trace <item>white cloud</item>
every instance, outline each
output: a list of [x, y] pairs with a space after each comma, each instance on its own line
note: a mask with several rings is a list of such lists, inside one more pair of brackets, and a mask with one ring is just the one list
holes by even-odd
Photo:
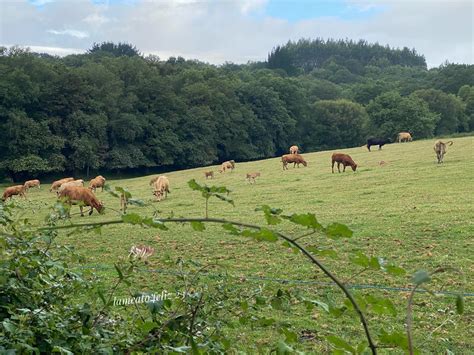
[[[0, 45], [7, 43], [54, 48], [75, 48], [85, 50], [91, 47], [93, 42], [112, 41], [133, 43], [142, 53], [156, 53], [163, 58], [182, 55], [186, 58], [202, 60], [217, 64], [229, 61], [244, 63], [250, 60], [265, 60], [269, 52], [274, 46], [302, 38], [338, 38], [363, 39], [385, 45], [414, 48], [426, 57], [429, 66], [436, 66], [446, 61], [472, 64], [473, 22], [473, 5], [469, 0], [436, 1], [418, 0], [405, 1], [385, 0], [349, 0], [347, 6], [356, 6], [360, 10], [368, 10], [370, 15], [353, 19], [329, 18], [317, 18], [301, 21], [289, 21], [265, 16], [266, 0], [176, 0], [113, 2], [97, 5], [88, 0], [60, 1], [50, 2], [40, 10], [26, 0], [0, 1]], [[374, 6], [383, 10], [370, 13]], [[260, 16], [248, 16], [256, 13]]]
[[77, 30], [65, 29], [67, 30], [53, 30], [49, 29], [51, 30], [47, 30], [47, 32], [52, 34], [59, 35], [65, 35], [75, 37], [81, 39], [90, 37], [88, 36], [90, 35], [86, 32]]

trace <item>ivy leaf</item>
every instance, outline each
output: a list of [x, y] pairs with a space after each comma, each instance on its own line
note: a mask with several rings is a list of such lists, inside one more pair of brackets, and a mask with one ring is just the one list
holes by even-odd
[[202, 222], [196, 221], [192, 221], [191, 224], [192, 228], [196, 231], [198, 231], [200, 232], [205, 230], [205, 226]]
[[431, 278], [430, 277], [429, 273], [423, 270], [420, 270], [416, 272], [413, 277], [413, 283], [415, 283], [417, 285], [430, 281]]
[[332, 239], [347, 238], [351, 238], [353, 234], [352, 230], [349, 229], [346, 225], [342, 224], [335, 222], [337, 223], [333, 223], [326, 227], [325, 232], [328, 237]]

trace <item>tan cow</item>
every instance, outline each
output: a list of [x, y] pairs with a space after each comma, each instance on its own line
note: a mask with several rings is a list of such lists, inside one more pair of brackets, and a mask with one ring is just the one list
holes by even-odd
[[454, 142], [452, 141], [442, 142], [441, 140], [437, 140], [434, 146], [434, 150], [437, 156], [438, 164], [443, 163], [444, 155], [446, 154], [447, 150], [447, 145], [448, 145], [452, 146]]
[[412, 137], [410, 133], [408, 132], [400, 132], [399, 134], [398, 132], [398, 137], [397, 139], [398, 143], [405, 142], [410, 142], [412, 141]]
[[90, 180], [89, 185], [89, 189], [94, 192], [96, 191], [96, 189], [100, 187], [102, 192], [104, 189], [106, 179], [102, 176], [100, 175]]
[[38, 187], [39, 190], [40, 188], [40, 181], [37, 179], [33, 180], [29, 180], [24, 183], [24, 185], [27, 190], [30, 188], [34, 187]]
[[256, 178], [261, 176], [261, 173], [259, 172], [255, 172], [253, 173], [247, 173], [246, 176], [246, 180], [250, 181], [248, 182], [250, 183], [254, 183], [256, 182]]
[[295, 145], [294, 145], [290, 147], [289, 150], [290, 154], [298, 154], [299, 152], [299, 147]]
[[220, 173], [224, 173], [227, 170], [231, 170], [231, 173], [235, 168], [235, 162], [234, 160], [230, 160], [230, 161], [223, 162], [221, 165], [221, 168], [219, 170]]
[[204, 171], [205, 177], [206, 179], [210, 178], [213, 179], [214, 177], [214, 172], [212, 171], [206, 171], [205, 173]]
[[165, 176], [159, 176], [156, 180], [153, 185], [153, 193], [156, 197], [159, 202], [163, 199], [167, 198], [167, 195], [170, 191], [170, 186], [169, 179]]
[[69, 182], [74, 180], [74, 178], [70, 177], [66, 178], [64, 178], [53, 182], [50, 189], [50, 192], [58, 190], [60, 186], [64, 183]]
[[70, 186], [83, 187], [84, 185], [84, 180], [80, 179], [76, 180], [63, 183], [58, 189], [57, 194], [59, 195], [66, 187]]

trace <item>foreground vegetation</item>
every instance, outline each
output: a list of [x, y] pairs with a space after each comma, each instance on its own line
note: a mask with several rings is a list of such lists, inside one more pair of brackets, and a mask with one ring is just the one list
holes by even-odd
[[[388, 144], [380, 151], [369, 152], [363, 147], [341, 150], [350, 154], [359, 165], [357, 173], [330, 174], [330, 151], [305, 154], [309, 167], [282, 171], [279, 159], [237, 164], [235, 172], [217, 175], [211, 184], [228, 187], [236, 206], [210, 199], [209, 216], [265, 225], [263, 213], [254, 208], [264, 205], [283, 209], [286, 214], [312, 212], [324, 226], [336, 221], [345, 224], [354, 232], [353, 237], [333, 240], [318, 232], [300, 240], [306, 248], [327, 248], [327, 252], [317, 256], [342, 280], [358, 286], [353, 292], [360, 302], [368, 295], [392, 301], [395, 308], [367, 306], [369, 325], [378, 343], [397, 343], [393, 337], [403, 333], [408, 292], [374, 288], [362, 288], [363, 285], [411, 288], [413, 274], [419, 270], [433, 271], [442, 268], [448, 271], [433, 278], [427, 286], [431, 290], [472, 292], [473, 284], [469, 276], [474, 272], [471, 258], [474, 211], [472, 196], [474, 166], [469, 155], [474, 143], [473, 137], [455, 138], [442, 165], [436, 165], [431, 140], [402, 144]], [[222, 322], [219, 327], [234, 348], [250, 352], [274, 350], [282, 340], [295, 348], [315, 352], [328, 351], [334, 347], [326, 336], [335, 335], [356, 346], [365, 339], [359, 321], [347, 307], [339, 290], [327, 284], [328, 280], [289, 247], [232, 235], [218, 226], [207, 225], [204, 233], [198, 231], [202, 226], [177, 225], [164, 230], [119, 224], [104, 227], [100, 236], [94, 230], [71, 234], [61, 231], [56, 240], [63, 245], [72, 245], [85, 259], [71, 263], [80, 271], [94, 267], [98, 277], [93, 284], [107, 294], [115, 284], [117, 273], [113, 265], [128, 256], [131, 246], [144, 244], [154, 248], [155, 252], [137, 272], [132, 272], [127, 279], [131, 286], [120, 284], [114, 294], [118, 297], [130, 296], [129, 291], [154, 293], [184, 291], [191, 281], [182, 275], [199, 271], [193, 287], [205, 293], [210, 303], [205, 311], [212, 329], [217, 328], [216, 319]], [[417, 348], [425, 352], [438, 353], [449, 351], [463, 353], [474, 345], [468, 334], [472, 316], [472, 298], [467, 297], [464, 317], [455, 313], [455, 295], [435, 296], [425, 293], [414, 296], [414, 337]], [[146, 206], [129, 206], [128, 215], [171, 217], [204, 217], [204, 202], [199, 193], [189, 188], [188, 181], [192, 179], [204, 184], [204, 172], [217, 167], [208, 167], [169, 173], [172, 194], [160, 203], [153, 202], [147, 177], [124, 180], [109, 181], [109, 185], [127, 188], [133, 196], [146, 202]], [[56, 198], [43, 186], [41, 190], [31, 190], [27, 201], [18, 200], [20, 213], [36, 226], [43, 224]], [[72, 216], [72, 223], [98, 222], [118, 219], [118, 200], [108, 193], [98, 193], [108, 208], [105, 215], [86, 217]], [[357, 251], [378, 259], [384, 265], [399, 265], [408, 273], [396, 275], [366, 266]], [[125, 319], [120, 326], [132, 328], [141, 318], [129, 307], [115, 307], [111, 310]], [[300, 236], [302, 227], [289, 222], [268, 227], [289, 235]], [[75, 301], [93, 302], [98, 293], [77, 291]], [[251, 185], [244, 181], [246, 172], [260, 171], [263, 176]], [[338, 258], [333, 260], [331, 250], [337, 252]], [[380, 348], [381, 353], [394, 351]]]
[[291, 144], [298, 144], [305, 152], [361, 145], [371, 135], [394, 139], [399, 131], [408, 131], [417, 139], [474, 130], [474, 66], [450, 64], [427, 70], [424, 58], [413, 50], [399, 50], [365, 42], [305, 40], [275, 48], [270, 54], [267, 62], [238, 65], [229, 64], [215, 66], [181, 58], [171, 58], [165, 61], [153, 56], [144, 57], [131, 45], [107, 43], [96, 45], [87, 53], [60, 58], [28, 52], [19, 48], [0, 48], [0, 175], [15, 180], [69, 172], [84, 173], [94, 170], [120, 172], [167, 169], [174, 170], [207, 165], [230, 159], [241, 161], [266, 158], [281, 155]]

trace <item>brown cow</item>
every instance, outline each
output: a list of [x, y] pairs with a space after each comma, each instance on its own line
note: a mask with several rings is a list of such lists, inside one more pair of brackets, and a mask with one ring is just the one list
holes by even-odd
[[29, 180], [24, 183], [24, 185], [27, 190], [30, 188], [34, 187], [38, 187], [39, 190], [40, 188], [40, 181], [37, 179], [33, 180]]
[[60, 193], [68, 186], [77, 186], [81, 187], [84, 186], [84, 180], [80, 179], [76, 180], [75, 180], [63, 183], [58, 189], [57, 192], [58, 197]]
[[297, 165], [299, 169], [299, 165], [302, 164], [306, 167], [307, 166], [307, 162], [304, 159], [300, 154], [286, 154], [281, 157], [281, 160], [283, 164], [283, 170], [288, 170], [288, 163], [294, 163], [294, 167]]
[[298, 154], [299, 152], [299, 147], [295, 145], [294, 145], [290, 147], [289, 150], [290, 154]]
[[100, 175], [90, 180], [89, 184], [89, 188], [90, 190], [95, 192], [97, 188], [101, 187], [101, 191], [105, 190], [104, 189], [106, 179], [102, 176]]
[[74, 178], [70, 177], [68, 178], [64, 178], [53, 182], [50, 189], [50, 192], [60, 189], [58, 188], [64, 183], [69, 182], [74, 180]]
[[103, 204], [96, 197], [90, 189], [80, 186], [66, 186], [59, 195], [59, 198], [64, 200], [66, 204], [73, 205], [77, 205], [78, 204], [80, 208], [81, 216], [84, 216], [83, 211], [83, 206], [90, 206], [92, 210], [88, 211], [90, 216], [93, 212], [94, 207], [99, 213], [102, 213], [104, 208]]
[[410, 142], [412, 141], [412, 137], [410, 133], [408, 132], [400, 132], [399, 134], [398, 132], [398, 137], [397, 139], [398, 143], [405, 142]]
[[214, 172], [212, 171], [206, 171], [205, 173], [204, 171], [205, 177], [206, 179], [210, 178], [213, 179], [214, 177]]
[[447, 151], [447, 147], [448, 143], [451, 147], [452, 146], [454, 142], [452, 141], [442, 142], [441, 140], [437, 140], [434, 146], [434, 150], [437, 156], [438, 164], [443, 163], [444, 155], [445, 155]]
[[250, 183], [254, 183], [256, 182], [256, 178], [261, 176], [261, 173], [259, 172], [255, 172], [253, 173], [247, 173], [246, 176], [246, 180], [250, 181], [248, 182]]
[[343, 164], [343, 172], [345, 172], [346, 165], [347, 166], [351, 166], [352, 170], [356, 172], [357, 166], [357, 165], [349, 155], [340, 153], [334, 153], [332, 156], [332, 173], [334, 173], [334, 165], [337, 161], [337, 164], [338, 172], [340, 172], [340, 164]]
[[25, 193], [27, 189], [26, 188], [24, 185], [17, 185], [15, 186], [7, 187], [4, 192], [3, 195], [2, 200], [5, 201], [15, 195], [18, 195], [25, 198], [26, 200], [26, 196]]

